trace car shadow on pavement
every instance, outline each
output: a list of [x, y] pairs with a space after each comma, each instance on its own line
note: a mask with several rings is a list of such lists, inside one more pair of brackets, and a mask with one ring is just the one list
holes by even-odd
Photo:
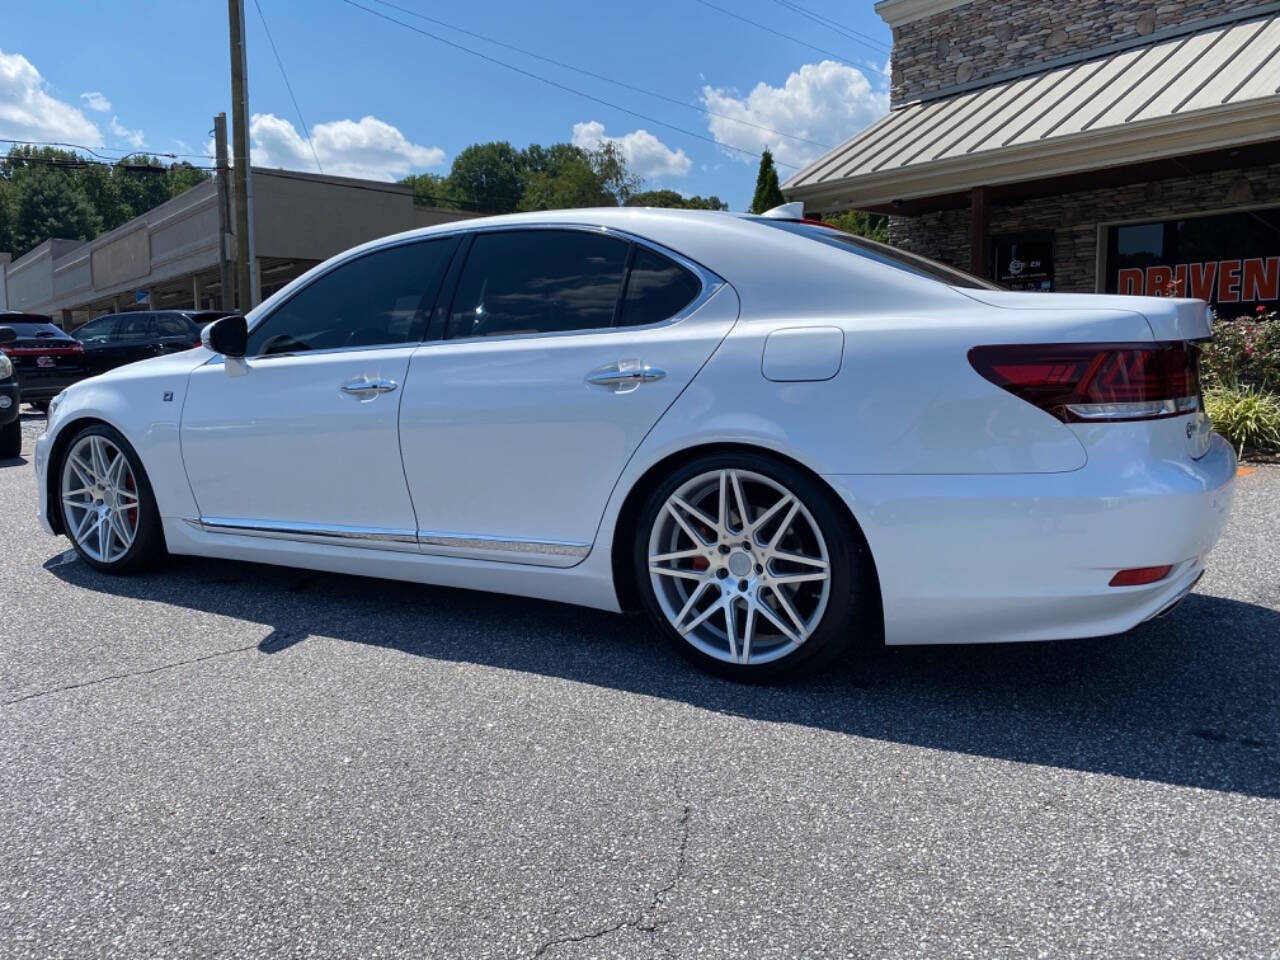
[[257, 648], [265, 655], [276, 655], [317, 636], [393, 649], [410, 655], [535, 673], [661, 698], [761, 721], [806, 725], [844, 734], [1041, 765], [1267, 797], [1280, 797], [1280, 612], [1251, 603], [1195, 594], [1168, 615], [1118, 637], [1033, 644], [887, 648], [839, 670], [776, 685], [742, 685], [704, 675], [683, 661], [642, 618], [490, 594], [217, 560], [173, 558], [164, 571], [131, 578], [107, 577], [64, 555], [45, 564], [50, 573], [77, 587], [263, 623], [272, 629]]

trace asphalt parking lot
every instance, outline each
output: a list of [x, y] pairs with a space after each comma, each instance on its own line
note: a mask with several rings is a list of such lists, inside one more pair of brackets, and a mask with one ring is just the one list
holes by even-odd
[[[693, 673], [637, 620], [531, 601], [226, 562], [179, 559], [139, 579], [98, 576], [38, 527], [31, 463], [0, 460], [0, 702], [0, 957], [841, 957], [1280, 957], [1280, 466], [1241, 476], [1232, 524], [1197, 592], [1171, 615], [1119, 638], [1026, 646], [890, 650], [865, 665], [784, 687], [742, 687]], [[27, 417], [27, 454], [43, 419]]]

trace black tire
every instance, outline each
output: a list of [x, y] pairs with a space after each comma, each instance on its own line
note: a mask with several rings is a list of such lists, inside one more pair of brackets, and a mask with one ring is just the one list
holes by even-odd
[[50, 406], [49, 401], [30, 401], [31, 406], [41, 413], [47, 416]]
[[[804, 472], [780, 459], [746, 451], [702, 456], [679, 467], [650, 493], [641, 509], [633, 538], [633, 565], [638, 595], [651, 619], [681, 655], [708, 672], [739, 681], [767, 680], [809, 671], [847, 655], [852, 648], [877, 641], [880, 636], [880, 609], [875, 595], [872, 562], [860, 531], [852, 524], [833, 492]], [[762, 663], [736, 662], [711, 655], [688, 640], [673, 626], [658, 597], [649, 570], [650, 542], [660, 515], [672, 495], [705, 474], [722, 470], [741, 471], [769, 479], [789, 491], [803, 506], [825, 542], [831, 585], [823, 608], [812, 610], [816, 620], [807, 638], [790, 652]], [[720, 583], [733, 581], [733, 574]]]
[[0, 459], [10, 459], [17, 458], [21, 455], [22, 439], [22, 430], [20, 420], [16, 419], [0, 428]]
[[[53, 479], [54, 487], [53, 491], [62, 512], [62, 523], [67, 536], [80, 558], [94, 569], [114, 575], [129, 575], [141, 572], [165, 554], [165, 546], [162, 526], [153, 491], [137, 453], [121, 433], [108, 425], [98, 423], [88, 425], [77, 431], [63, 450]], [[67, 518], [67, 510], [61, 503], [62, 480], [67, 460], [79, 441], [93, 435], [105, 437], [126, 457], [135, 479], [138, 502], [138, 526], [133, 542], [123, 555], [109, 562], [104, 562], [88, 554], [75, 537]]]

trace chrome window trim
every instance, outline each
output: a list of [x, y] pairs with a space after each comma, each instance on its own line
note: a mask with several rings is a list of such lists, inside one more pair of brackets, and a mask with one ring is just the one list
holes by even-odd
[[[727, 284], [726, 280], [699, 263], [659, 243], [625, 230], [593, 224], [536, 221], [531, 223], [469, 226], [452, 232], [391, 240], [334, 262], [291, 294], [289, 298], [255, 320], [248, 328], [249, 335], [293, 298], [330, 273], [362, 256], [413, 243], [466, 238], [478, 234], [533, 230], [568, 230], [591, 233], [600, 233], [647, 248], [672, 260], [695, 275], [702, 286], [700, 293], [676, 315], [650, 324], [591, 328], [558, 332], [554, 331], [489, 337], [481, 336], [403, 341], [349, 348], [339, 347], [316, 350], [245, 357], [245, 361], [266, 360], [289, 357], [319, 356], [360, 351], [404, 347], [418, 348], [430, 344], [452, 343], [497, 342], [661, 329], [688, 319]], [[219, 354], [208, 359], [204, 365], [220, 364], [224, 358]]]
[[495, 537], [455, 532], [355, 527], [237, 518], [202, 516], [198, 518], [185, 518], [188, 524], [207, 533], [258, 537], [268, 539], [323, 543], [334, 545], [422, 553], [431, 555], [543, 565], [573, 566], [590, 553], [591, 543], [511, 537]]
[[209, 533], [240, 535], [292, 541], [312, 542], [380, 549], [418, 551], [418, 538], [414, 530], [322, 525], [297, 522], [285, 522], [255, 519], [202, 516], [187, 522]]

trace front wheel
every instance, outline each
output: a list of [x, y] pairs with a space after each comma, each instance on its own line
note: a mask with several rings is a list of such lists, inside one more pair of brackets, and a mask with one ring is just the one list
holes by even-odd
[[135, 451], [118, 431], [104, 424], [92, 424], [79, 431], [68, 446], [60, 464], [59, 491], [64, 529], [80, 557], [96, 569], [115, 574], [132, 573], [143, 567], [163, 551], [163, 533], [153, 493]]
[[870, 563], [859, 535], [826, 488], [795, 467], [761, 454], [708, 455], [683, 466], [653, 491], [641, 512], [634, 553], [638, 590], [649, 613], [681, 653], [705, 669], [737, 679], [763, 679], [830, 660], [848, 647], [873, 609], [868, 588]]

